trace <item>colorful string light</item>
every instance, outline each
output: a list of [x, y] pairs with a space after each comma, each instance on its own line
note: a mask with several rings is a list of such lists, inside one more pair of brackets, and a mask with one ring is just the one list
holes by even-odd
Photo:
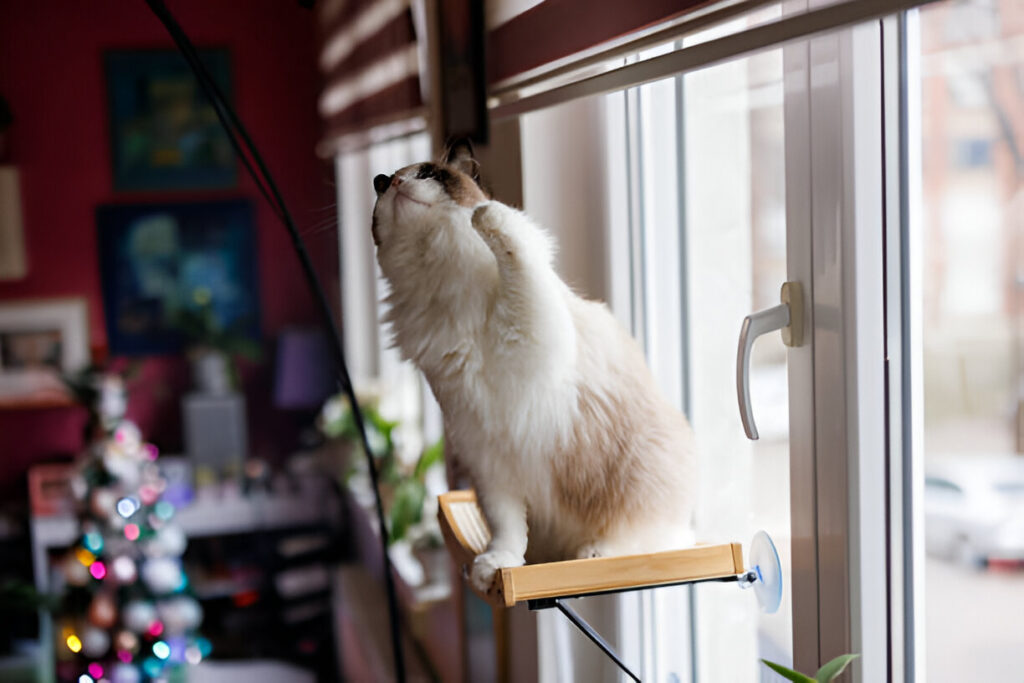
[[175, 510], [174, 505], [167, 501], [158, 501], [156, 504], [154, 509], [156, 516], [165, 521], [169, 520], [173, 517]]
[[118, 514], [125, 519], [130, 518], [139, 509], [140, 505], [139, 501], [133, 497], [124, 497], [117, 501], [116, 507]]
[[104, 545], [102, 535], [98, 532], [92, 531], [84, 534], [82, 543], [85, 549], [94, 554], [99, 554], [102, 550]]
[[154, 678], [158, 677], [163, 670], [163, 664], [160, 660], [153, 657], [148, 657], [143, 663], [143, 668], [145, 672], [149, 677]]
[[75, 556], [82, 565], [88, 567], [94, 563], [96, 558], [94, 554], [85, 548], [80, 547], [75, 552]]

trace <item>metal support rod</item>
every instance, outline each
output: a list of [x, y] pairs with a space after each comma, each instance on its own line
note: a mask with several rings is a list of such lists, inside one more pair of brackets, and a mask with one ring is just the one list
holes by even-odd
[[641, 679], [635, 674], [629, 668], [605, 640], [590, 626], [588, 622], [579, 615], [559, 598], [553, 598], [552, 603], [560, 611], [610, 658], [615, 662], [622, 671], [632, 679], [640, 683]]

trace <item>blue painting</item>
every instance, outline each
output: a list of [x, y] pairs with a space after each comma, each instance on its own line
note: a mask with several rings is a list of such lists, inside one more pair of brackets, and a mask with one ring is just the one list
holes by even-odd
[[257, 341], [260, 333], [257, 274], [252, 205], [246, 200], [166, 205], [106, 205], [97, 208], [98, 239], [105, 317], [110, 353], [117, 355], [165, 354], [182, 351], [188, 342], [181, 323], [198, 312], [211, 317], [216, 328]]
[[[184, 59], [174, 50], [110, 51], [103, 55], [110, 105], [110, 126], [114, 188], [123, 191], [180, 190], [233, 187], [236, 183], [236, 167], [234, 151], [213, 107]], [[200, 57], [221, 91], [230, 100], [231, 89], [229, 55], [227, 49], [205, 49], [199, 51]]]

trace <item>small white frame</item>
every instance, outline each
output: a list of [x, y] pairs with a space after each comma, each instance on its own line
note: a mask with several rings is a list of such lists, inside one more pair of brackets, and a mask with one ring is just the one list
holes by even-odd
[[[61, 335], [61, 371], [65, 373], [74, 372], [82, 369], [90, 363], [88, 306], [84, 298], [57, 298], [53, 299], [20, 300], [0, 302], [0, 344], [2, 344], [2, 335], [7, 333], [58, 330]], [[2, 354], [0, 352], [0, 374], [13, 371], [3, 367]]]

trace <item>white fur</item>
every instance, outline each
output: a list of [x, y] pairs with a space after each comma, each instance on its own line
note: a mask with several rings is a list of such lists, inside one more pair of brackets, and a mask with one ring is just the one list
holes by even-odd
[[[533, 561], [643, 552], [690, 545], [695, 469], [692, 438], [684, 418], [658, 395], [637, 347], [603, 304], [581, 300], [558, 278], [551, 265], [553, 249], [549, 235], [520, 212], [492, 200], [471, 208], [454, 203], [436, 181], [415, 179], [415, 166], [397, 172], [397, 180], [377, 201], [374, 226], [379, 238], [378, 261], [391, 286], [388, 317], [398, 349], [423, 371], [444, 413], [448, 456], [454, 455], [470, 474], [494, 536], [487, 552], [478, 557], [471, 576], [476, 586], [487, 589], [497, 568], [522, 564], [527, 556]], [[589, 452], [604, 452], [619, 440], [642, 445], [643, 454], [628, 466], [642, 504], [622, 510], [597, 538], [592, 520], [567, 506], [557, 472], [577, 473], [600, 483], [600, 459], [589, 460]], [[616, 406], [629, 415], [604, 410], [587, 419], [581, 406], [584, 394]], [[613, 509], [618, 501], [609, 499], [599, 504], [600, 509]], [[620, 434], [632, 424], [636, 435]]]

